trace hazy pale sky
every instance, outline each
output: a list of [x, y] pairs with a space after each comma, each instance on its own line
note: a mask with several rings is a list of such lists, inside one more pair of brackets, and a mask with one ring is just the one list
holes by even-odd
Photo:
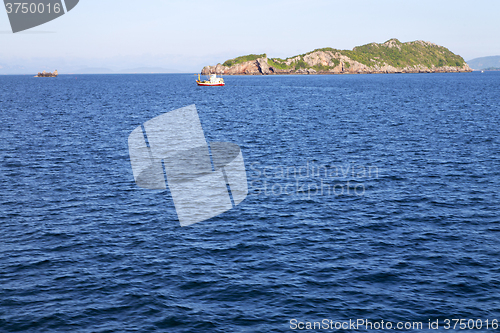
[[461, 0], [447, 1], [359, 0], [349, 1], [307, 0], [230, 1], [220, 0], [157, 0], [139, 1], [125, 0], [115, 1], [82, 0], [71, 12], [55, 20], [22, 33], [12, 34], [5, 9], [0, 12], [0, 66], [27, 64], [44, 65], [56, 67], [102, 67], [113, 68], [162, 67], [197, 73], [204, 65], [213, 64], [241, 55], [252, 53], [266, 53], [271, 57], [287, 57], [324, 47], [351, 49], [355, 46], [373, 42], [383, 42], [394, 37], [402, 41], [425, 40], [445, 46], [466, 59], [500, 54], [499, 34], [500, 30], [500, 1], [494, 0], [465, 1]]

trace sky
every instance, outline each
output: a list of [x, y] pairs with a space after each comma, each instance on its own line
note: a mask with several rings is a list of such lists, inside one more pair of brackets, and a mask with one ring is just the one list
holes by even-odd
[[444, 46], [468, 60], [478, 57], [500, 55], [499, 28], [500, 1], [494, 0], [461, 1], [359, 0], [342, 1], [314, 0], [303, 1], [291, 0], [246, 1], [204, 0], [149, 0], [145, 1], [119, 0], [80, 0], [79, 4], [70, 12], [48, 23], [17, 34], [12, 34], [6, 10], [0, 12], [0, 70], [21, 71], [43, 70], [76, 71], [81, 68], [104, 68], [119, 70], [142, 67], [159, 67], [180, 72], [199, 72], [203, 66], [215, 64], [240, 55], [266, 53], [270, 57], [284, 58], [324, 47], [346, 49], [372, 42], [382, 43], [391, 38], [397, 38], [401, 41], [425, 40]]

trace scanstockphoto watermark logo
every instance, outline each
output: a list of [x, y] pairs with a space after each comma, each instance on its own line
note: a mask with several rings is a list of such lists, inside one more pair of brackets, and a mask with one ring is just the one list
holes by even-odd
[[192, 105], [165, 113], [150, 120], [133, 130], [128, 139], [129, 154], [135, 182], [139, 187], [147, 189], [166, 189], [167, 183], [171, 193], [181, 226], [186, 226], [209, 219], [229, 210], [243, 201], [248, 193], [247, 180], [245, 166], [241, 150], [236, 144], [225, 142], [215, 142], [207, 143], [195, 105]]
[[15, 33], [29, 29], [43, 24], [53, 20], [63, 15], [73, 9], [78, 4], [79, 0], [42, 0], [20, 1], [4, 0], [5, 8], [7, 12], [13, 33]]
[[250, 169], [250, 195], [255, 196], [300, 196], [310, 198], [317, 196], [363, 196], [366, 192], [366, 182], [379, 178], [379, 167], [352, 163], [338, 164], [331, 163], [327, 164], [322, 164], [308, 161], [302, 165], [289, 165], [265, 166], [257, 162], [251, 164]]

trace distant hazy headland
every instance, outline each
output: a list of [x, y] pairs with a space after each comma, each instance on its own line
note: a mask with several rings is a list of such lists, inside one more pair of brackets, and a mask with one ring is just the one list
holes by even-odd
[[202, 74], [248, 75], [277, 74], [325, 74], [388, 73], [425, 73], [448, 72], [468, 72], [472, 71], [462, 57], [453, 53], [446, 48], [429, 42], [415, 41], [403, 43], [396, 39], [391, 39], [384, 43], [372, 43], [356, 47], [351, 50], [341, 50], [330, 48], [317, 49], [308, 53], [284, 59], [276, 58], [268, 58], [266, 54], [257, 55], [253, 54], [228, 60], [215, 66], [207, 66], [202, 69]]
[[486, 57], [476, 58], [468, 61], [468, 63], [472, 69], [477, 70], [496, 70], [496, 71], [500, 70], [500, 56], [490, 56]]

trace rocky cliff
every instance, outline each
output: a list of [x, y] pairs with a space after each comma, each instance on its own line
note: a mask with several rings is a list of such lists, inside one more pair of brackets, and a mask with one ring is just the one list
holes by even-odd
[[448, 72], [469, 72], [473, 70], [465, 63], [463, 58], [453, 53], [446, 48], [429, 42], [417, 41], [402, 43], [395, 38], [381, 44], [373, 43], [357, 47], [352, 50], [339, 50], [330, 48], [318, 49], [308, 53], [284, 59], [274, 58], [268, 58], [266, 54], [258, 55], [249, 55], [231, 59], [215, 66], [207, 66], [202, 69], [202, 74], [246, 75], [291, 74], [339, 74], [348, 73], [352, 74], [359, 73], [425, 73]]

